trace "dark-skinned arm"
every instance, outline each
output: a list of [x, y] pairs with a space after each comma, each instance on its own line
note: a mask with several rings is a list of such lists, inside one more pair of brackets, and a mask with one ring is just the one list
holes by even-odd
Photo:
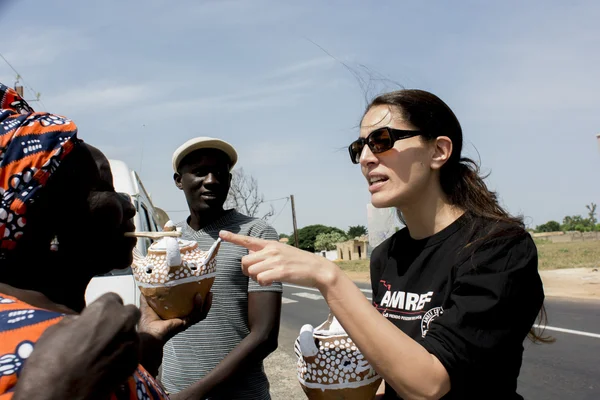
[[202, 379], [193, 384], [186, 389], [170, 396], [172, 400], [195, 400], [204, 398], [218, 388], [229, 384], [231, 378], [248, 364], [265, 358], [271, 353], [277, 349], [281, 307], [281, 292], [249, 292], [248, 297], [248, 317], [250, 333], [208, 374]]

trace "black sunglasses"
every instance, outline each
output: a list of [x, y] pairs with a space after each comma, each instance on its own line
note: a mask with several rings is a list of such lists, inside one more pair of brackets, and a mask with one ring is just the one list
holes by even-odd
[[369, 147], [373, 154], [381, 153], [391, 149], [396, 141], [421, 135], [423, 133], [418, 130], [401, 130], [388, 127], [383, 127], [373, 131], [365, 138], [360, 138], [350, 144], [348, 148], [351, 160], [355, 164], [359, 164], [360, 158], [365, 145]]

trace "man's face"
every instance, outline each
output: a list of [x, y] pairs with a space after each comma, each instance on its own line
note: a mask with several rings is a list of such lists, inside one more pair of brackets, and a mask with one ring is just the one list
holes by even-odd
[[200, 211], [221, 209], [226, 201], [230, 186], [231, 176], [229, 169], [229, 160], [225, 153], [214, 149], [203, 149], [191, 153], [183, 159], [179, 165], [179, 172], [174, 175], [175, 182], [178, 188], [184, 191], [187, 202], [191, 209]]

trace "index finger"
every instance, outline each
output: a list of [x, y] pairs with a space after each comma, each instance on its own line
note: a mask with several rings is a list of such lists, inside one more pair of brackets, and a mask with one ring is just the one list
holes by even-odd
[[272, 242], [264, 239], [242, 235], [236, 234], [226, 231], [221, 231], [219, 235], [222, 240], [238, 245], [242, 246], [251, 251], [259, 251], [263, 249], [266, 245]]

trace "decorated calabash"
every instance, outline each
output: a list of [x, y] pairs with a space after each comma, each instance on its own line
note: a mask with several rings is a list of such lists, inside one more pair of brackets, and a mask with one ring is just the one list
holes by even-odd
[[330, 313], [327, 320], [315, 329], [312, 325], [304, 325], [295, 343], [295, 352], [298, 359], [297, 365], [298, 379], [308, 399], [313, 400], [355, 400], [374, 399], [382, 379], [371, 366], [334, 316]]
[[[194, 298], [198, 293], [204, 301], [212, 286], [216, 275], [216, 258], [220, 245], [221, 240], [217, 239], [208, 251], [200, 250], [196, 241], [184, 240], [178, 237], [166, 236], [151, 244], [145, 258], [135, 251], [132, 267], [134, 278], [140, 290], [153, 310], [163, 319], [179, 318], [189, 315], [194, 307]], [[169, 232], [175, 231], [175, 227], [170, 220], [165, 226], [164, 231]]]

